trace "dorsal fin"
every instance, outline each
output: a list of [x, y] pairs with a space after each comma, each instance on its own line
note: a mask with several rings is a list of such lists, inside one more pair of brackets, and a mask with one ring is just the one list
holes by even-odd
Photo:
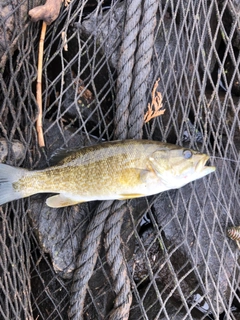
[[49, 160], [50, 167], [51, 166], [53, 166], [59, 164], [67, 157], [81, 149], [81, 148], [72, 149], [66, 148], [61, 148], [56, 150], [55, 150], [51, 156]]

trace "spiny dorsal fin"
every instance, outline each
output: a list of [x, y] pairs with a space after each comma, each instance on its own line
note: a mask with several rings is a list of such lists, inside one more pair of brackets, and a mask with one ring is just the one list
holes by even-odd
[[50, 167], [56, 165], [61, 164], [62, 161], [66, 158], [80, 150], [81, 149], [80, 147], [75, 149], [71, 148], [61, 148], [54, 151], [54, 152], [51, 156], [49, 160]]

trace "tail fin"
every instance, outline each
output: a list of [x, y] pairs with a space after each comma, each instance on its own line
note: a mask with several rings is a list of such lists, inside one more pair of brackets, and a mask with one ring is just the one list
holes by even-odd
[[3, 164], [0, 164], [0, 205], [1, 205], [8, 202], [19, 199], [23, 197], [23, 192], [20, 191], [15, 189], [13, 183], [18, 181], [22, 176], [23, 178], [24, 172], [26, 175], [27, 170], [25, 169], [18, 168]]

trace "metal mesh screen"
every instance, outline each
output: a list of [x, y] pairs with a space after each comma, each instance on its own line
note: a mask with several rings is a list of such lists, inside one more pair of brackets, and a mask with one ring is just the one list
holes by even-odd
[[[38, 110], [35, 97], [38, 48], [41, 24], [30, 22], [27, 11], [40, 3], [24, 0], [1, 2], [0, 23], [0, 160], [11, 165], [33, 169], [46, 167], [51, 154], [58, 148], [79, 147], [124, 137], [124, 129], [128, 130], [128, 137], [137, 137], [142, 129], [142, 138], [165, 141], [191, 147], [208, 153], [217, 169], [215, 173], [181, 188], [150, 197], [126, 201], [120, 217], [115, 224], [119, 225], [120, 243], [111, 266], [108, 251], [110, 219], [102, 229], [98, 245], [92, 247], [87, 241], [92, 219], [105, 210], [107, 205], [93, 202], [60, 209], [49, 209], [45, 204], [45, 194], [6, 204], [0, 210], [0, 319], [7, 319], [182, 319], [240, 319], [238, 245], [227, 236], [227, 228], [240, 225], [239, 208], [239, 158], [240, 138], [239, 101], [240, 91], [239, 52], [240, 46], [239, 17], [240, 7], [238, 1], [229, 0], [199, 1], [172, 0], [168, 1], [72, 1], [66, 6], [62, 5], [59, 17], [48, 27], [45, 42], [42, 83], [43, 125], [46, 147], [42, 150], [38, 145], [35, 126]], [[73, 285], [80, 276], [76, 270], [80, 270], [79, 256], [84, 250], [95, 251], [96, 264], [87, 284], [83, 301], [73, 313], [73, 299], [82, 288]], [[162, 96], [165, 113], [143, 125], [143, 120], [154, 84], [159, 79], [158, 90]], [[118, 298], [124, 285], [116, 290], [122, 274], [113, 270], [118, 263], [126, 267], [122, 282], [129, 283], [132, 302], [128, 304], [130, 309], [118, 315], [113, 312], [117, 305], [127, 305], [126, 301], [119, 302]], [[118, 212], [119, 203], [109, 211]], [[122, 119], [126, 119], [126, 125], [121, 125]], [[140, 113], [142, 104], [145, 112]], [[106, 222], [99, 220], [99, 226]]]

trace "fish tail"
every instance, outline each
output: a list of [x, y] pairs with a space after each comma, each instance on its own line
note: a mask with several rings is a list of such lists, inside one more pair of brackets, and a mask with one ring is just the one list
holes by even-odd
[[8, 202], [19, 199], [23, 197], [24, 197], [23, 191], [15, 189], [14, 187], [14, 183], [16, 182], [28, 172], [28, 170], [20, 168], [18, 168], [3, 164], [0, 164], [0, 205], [1, 205]]

